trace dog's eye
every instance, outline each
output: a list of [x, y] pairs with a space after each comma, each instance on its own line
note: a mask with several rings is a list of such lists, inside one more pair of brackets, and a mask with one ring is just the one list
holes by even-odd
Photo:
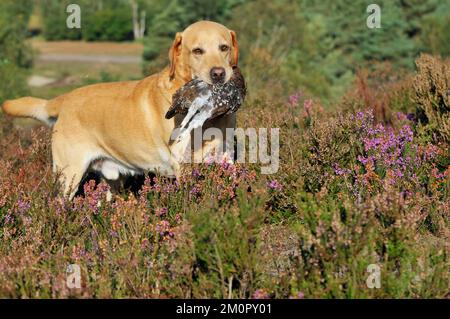
[[220, 49], [222, 52], [227, 52], [229, 50], [229, 46], [227, 45], [222, 45], [221, 44]]
[[193, 54], [198, 55], [202, 55], [204, 52], [205, 51], [200, 48], [196, 48], [192, 50]]

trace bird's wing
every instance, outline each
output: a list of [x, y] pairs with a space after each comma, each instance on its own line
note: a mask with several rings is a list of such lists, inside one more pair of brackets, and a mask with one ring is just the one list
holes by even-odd
[[188, 111], [195, 98], [206, 93], [209, 88], [208, 84], [198, 79], [194, 79], [186, 84], [178, 90], [175, 93], [172, 98], [172, 104], [165, 116], [166, 119], [169, 119], [173, 117], [177, 114], [184, 114], [188, 113]]
[[187, 114], [180, 125], [180, 132], [176, 139], [178, 141], [182, 139], [194, 129], [200, 127], [210, 118], [212, 111], [214, 107], [214, 103], [211, 91], [207, 91], [206, 93], [201, 95], [194, 99], [189, 109]]

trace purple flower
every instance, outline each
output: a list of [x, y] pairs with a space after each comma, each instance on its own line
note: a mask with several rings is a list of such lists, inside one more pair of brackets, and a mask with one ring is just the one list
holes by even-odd
[[407, 119], [413, 122], [417, 121], [416, 120], [415, 114], [411, 113], [407, 114]]
[[112, 230], [110, 232], [110, 236], [114, 238], [118, 238], [119, 236], [117, 232]]
[[190, 191], [190, 193], [189, 191], [190, 195], [195, 196], [199, 194], [200, 192], [199, 188], [197, 186], [193, 186]]
[[400, 131], [399, 135], [401, 139], [402, 139], [407, 142], [412, 142], [413, 140], [413, 133], [409, 125], [404, 125]]
[[11, 214], [9, 212], [4, 218], [5, 224], [7, 224], [11, 223], [13, 219]]
[[192, 172], [192, 176], [195, 178], [197, 178], [201, 176], [201, 174], [199, 170], [198, 169], [194, 169]]
[[425, 149], [423, 155], [423, 159], [424, 161], [428, 161], [436, 157], [436, 156], [438, 152], [438, 147], [434, 145], [430, 144]]
[[20, 199], [17, 202], [17, 209], [20, 214], [22, 214], [28, 211], [31, 207], [31, 203], [27, 201], [24, 201]]
[[174, 234], [170, 227], [170, 223], [166, 220], [159, 221], [156, 225], [155, 229], [158, 234], [162, 237], [168, 236], [170, 237], [174, 237]]
[[108, 184], [102, 182], [96, 186], [95, 180], [91, 180], [85, 184], [84, 187], [84, 192], [86, 196], [87, 205], [90, 210], [96, 214], [99, 210], [99, 204], [102, 198], [105, 197], [110, 188]]
[[166, 183], [163, 188], [163, 191], [167, 194], [173, 193], [177, 191], [178, 189], [178, 185], [173, 183]]
[[168, 210], [166, 207], [161, 208], [157, 209], [156, 208], [155, 214], [160, 217], [166, 214], [167, 214]]
[[399, 169], [395, 169], [393, 173], [394, 177], [398, 178], [402, 178], [404, 176], [401, 170]]
[[369, 162], [368, 158], [364, 157], [365, 156], [358, 155], [358, 161], [362, 163], [364, 165], [365, 165]]
[[332, 166], [334, 170], [335, 174], [341, 176], [347, 174], [351, 172], [349, 169], [341, 169], [338, 163], [334, 163]]
[[283, 185], [279, 183], [275, 178], [273, 181], [272, 179], [272, 181], [268, 183], [268, 187], [273, 190], [276, 190], [281, 191], [283, 189]]

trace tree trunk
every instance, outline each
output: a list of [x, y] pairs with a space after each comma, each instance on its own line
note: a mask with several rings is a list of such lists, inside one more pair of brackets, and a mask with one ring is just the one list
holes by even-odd
[[132, 9], [133, 31], [135, 41], [136, 40], [141, 39], [145, 36], [144, 35], [146, 28], [146, 11], [144, 10], [140, 12], [139, 11], [139, 6], [136, 0], [130, 0], [130, 2]]
[[141, 10], [141, 14], [140, 31], [140, 35], [139, 33], [140, 39], [144, 38], [144, 36], [146, 29], [146, 12], [144, 9], [142, 12]]
[[133, 30], [134, 38], [135, 39], [139, 39], [140, 33], [139, 21], [138, 14], [138, 5], [135, 0], [130, 0], [131, 5], [132, 9]]

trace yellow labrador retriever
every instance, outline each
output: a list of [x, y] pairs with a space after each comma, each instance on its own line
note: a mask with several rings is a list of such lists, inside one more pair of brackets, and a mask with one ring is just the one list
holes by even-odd
[[[182, 32], [177, 34], [169, 53], [170, 65], [160, 72], [139, 81], [96, 84], [80, 88], [50, 100], [28, 97], [7, 101], [3, 105], [4, 112], [13, 116], [35, 118], [53, 126], [52, 143], [53, 171], [61, 173], [61, 180], [65, 193], [72, 198], [81, 180], [88, 169], [98, 170], [106, 179], [113, 180], [119, 178], [119, 174], [135, 174], [150, 170], [170, 176], [177, 175], [180, 169], [179, 154], [174, 154], [169, 143], [175, 120], [165, 120], [165, 114], [170, 107], [173, 93], [186, 83], [196, 77], [208, 83], [227, 82], [233, 74], [232, 67], [238, 63], [238, 46], [235, 32], [215, 22], [201, 21], [191, 25]], [[208, 127], [217, 127], [225, 133], [226, 128], [234, 128], [236, 120], [233, 114], [209, 121]], [[211, 143], [223, 143], [213, 139]]]

